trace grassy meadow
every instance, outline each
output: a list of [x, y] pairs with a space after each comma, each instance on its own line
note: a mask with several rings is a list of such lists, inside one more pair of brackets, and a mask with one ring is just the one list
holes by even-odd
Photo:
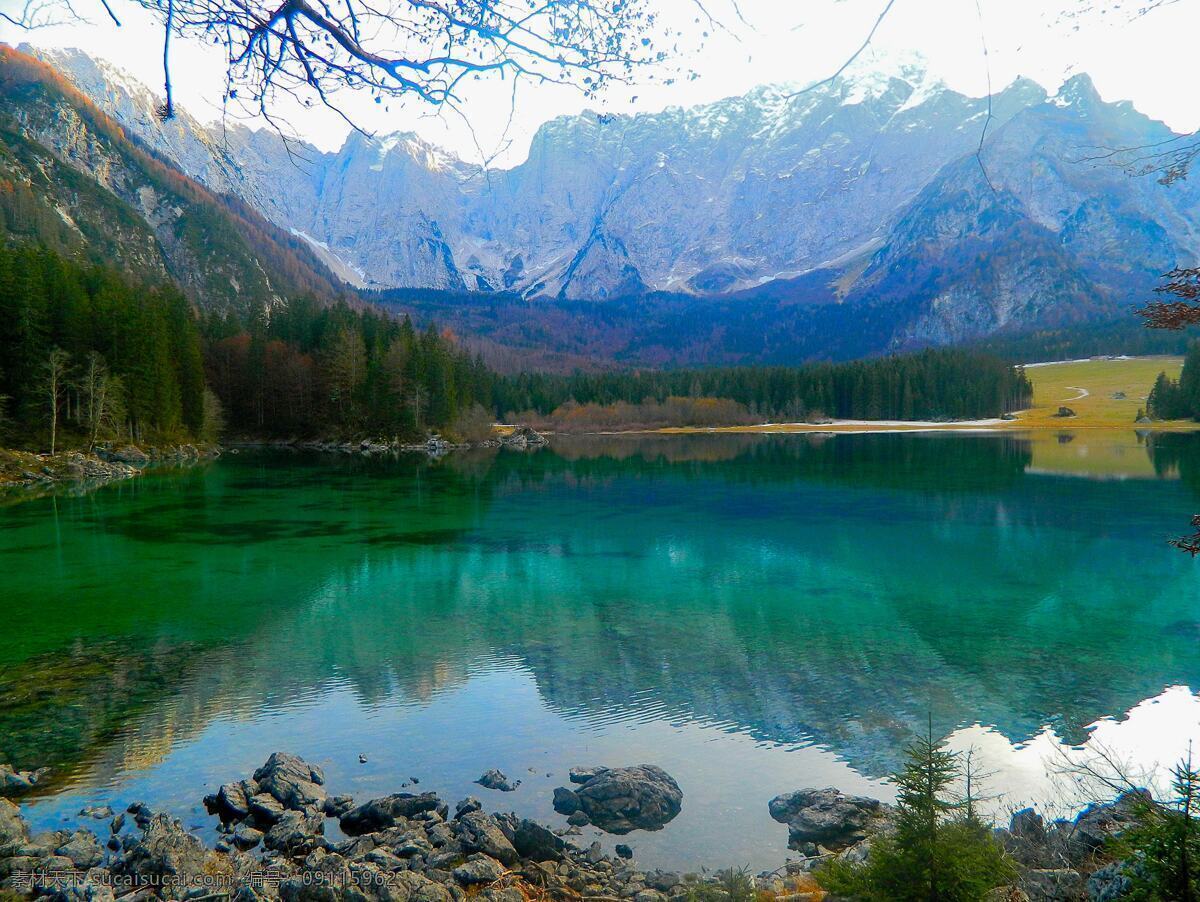
[[[1017, 428], [1108, 428], [1133, 426], [1139, 408], [1145, 408], [1147, 396], [1158, 374], [1165, 371], [1171, 378], [1178, 378], [1183, 362], [1181, 357], [1100, 358], [1032, 366], [1025, 370], [1034, 390], [1034, 406], [1021, 414], [1010, 425]], [[1076, 417], [1063, 419], [1054, 415], [1062, 405], [1075, 411]], [[1180, 427], [1194, 428], [1196, 424], [1182, 420]]]

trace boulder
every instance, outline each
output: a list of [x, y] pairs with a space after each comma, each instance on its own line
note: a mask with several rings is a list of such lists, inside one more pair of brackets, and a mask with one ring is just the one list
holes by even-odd
[[19, 807], [6, 799], [0, 799], [0, 858], [5, 858], [15, 854], [17, 850], [28, 843], [30, 837], [28, 828], [21, 816]]
[[114, 868], [119, 873], [142, 885], [160, 884], [195, 885], [209, 869], [210, 853], [199, 838], [186, 832], [178, 821], [163, 815], [154, 815], [149, 820], [142, 836], [130, 844], [126, 853]]
[[107, 820], [114, 817], [114, 812], [111, 806], [105, 805], [103, 806], [89, 806], [85, 807], [79, 811], [79, 816], [84, 817], [101, 820]]
[[1152, 795], [1144, 789], [1126, 791], [1111, 803], [1091, 805], [1077, 816], [1069, 832], [1070, 842], [1086, 852], [1096, 851], [1103, 847], [1110, 837], [1136, 822], [1138, 807], [1155, 805]]
[[327, 797], [323, 806], [323, 810], [326, 816], [333, 818], [339, 818], [354, 807], [354, 801], [352, 797], [348, 795], [340, 795]]
[[282, 817], [286, 810], [283, 804], [271, 794], [264, 792], [253, 796], [247, 801], [250, 814], [257, 822], [268, 826], [274, 824]]
[[567, 844], [547, 828], [529, 819], [522, 819], [514, 826], [512, 843], [519, 855], [525, 859], [538, 862], [561, 859]]
[[397, 824], [398, 819], [406, 819], [423, 812], [436, 811], [442, 804], [435, 793], [428, 792], [417, 795], [408, 793], [400, 793], [369, 801], [350, 810], [340, 818], [341, 829], [348, 835], [352, 836], [375, 832]]
[[493, 818], [482, 812], [473, 812], [465, 815], [457, 821], [457, 838], [465, 851], [482, 853], [510, 866], [516, 863], [519, 857], [517, 851], [508, 837]]
[[580, 801], [578, 795], [573, 791], [565, 787], [556, 787], [553, 792], [553, 807], [556, 812], [565, 815], [570, 815], [580, 811]]
[[482, 808], [482, 803], [476, 798], [472, 796], [468, 796], [457, 803], [455, 807], [455, 819], [475, 811], [480, 811]]
[[484, 854], [476, 854], [469, 857], [467, 861], [452, 870], [453, 878], [465, 886], [473, 886], [495, 882], [506, 872], [500, 862]]
[[323, 774], [320, 768], [309, 764], [297, 756], [283, 752], [274, 752], [264, 765], [254, 772], [253, 778], [260, 791], [270, 794], [288, 810], [296, 811], [319, 810], [324, 804], [326, 797]]
[[263, 844], [266, 848], [292, 855], [307, 854], [319, 845], [324, 827], [324, 821], [321, 815], [288, 810], [262, 837]]
[[40, 781], [48, 771], [47, 767], [30, 771], [19, 771], [6, 764], [0, 764], [0, 792], [9, 793], [19, 793], [30, 789]]
[[137, 464], [145, 464], [149, 462], [150, 458], [145, 452], [133, 445], [128, 445], [123, 447], [112, 450], [105, 455], [106, 459], [122, 463]]
[[1030, 898], [1047, 902], [1072, 902], [1083, 897], [1085, 881], [1077, 870], [1066, 868], [1030, 869], [1023, 872], [1021, 880], [1022, 888]]
[[71, 835], [70, 839], [55, 850], [55, 854], [69, 858], [77, 870], [85, 871], [100, 864], [104, 857], [104, 849], [94, 834], [89, 831], [81, 830]]
[[836, 788], [806, 789], [778, 796], [771, 800], [768, 806], [772, 819], [789, 826], [789, 848], [796, 849], [807, 843], [817, 843], [835, 851], [846, 848], [865, 838], [871, 825], [884, 815], [884, 806], [878, 800], [862, 797], [844, 795]]
[[500, 771], [496, 769], [490, 769], [478, 778], [475, 783], [489, 789], [506, 792], [510, 792], [515, 791], [522, 781], [512, 781]]
[[240, 821], [250, 815], [250, 798], [259, 792], [258, 787], [247, 781], [223, 784], [216, 793], [205, 797], [203, 801], [210, 814], [216, 814], [224, 822]]
[[1125, 861], [1116, 861], [1096, 870], [1087, 879], [1086, 888], [1088, 902], [1114, 902], [1127, 896], [1133, 888], [1133, 881], [1127, 873], [1129, 863]]
[[576, 767], [570, 769], [568, 776], [570, 782], [576, 784], [581, 785], [587, 782], [605, 770], [607, 769], [603, 767]]
[[243, 823], [238, 825], [230, 835], [229, 839], [231, 844], [238, 849], [247, 850], [251, 849], [258, 845], [262, 840], [264, 835], [262, 831], [258, 830], [246, 823]]
[[683, 794], [676, 781], [662, 769], [654, 765], [640, 765], [631, 767], [600, 769], [574, 792], [580, 809], [592, 824], [607, 832], [620, 835], [636, 829], [659, 830], [680, 813]]

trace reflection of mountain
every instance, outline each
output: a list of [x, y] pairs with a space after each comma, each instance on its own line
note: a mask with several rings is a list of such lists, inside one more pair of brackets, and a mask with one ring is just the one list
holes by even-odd
[[[1200, 685], [1200, 653], [1189, 631], [1200, 594], [1189, 565], [1157, 541], [1189, 503], [1182, 482], [1092, 482], [1024, 474], [1029, 448], [1012, 439], [895, 435], [828, 439], [717, 437], [677, 456], [648, 439], [639, 453], [605, 440], [591, 457], [585, 447], [426, 463], [295, 458], [243, 455], [201, 473], [146, 479], [139, 487], [62, 501], [57, 525], [39, 501], [13, 511], [16, 527], [0, 532], [0, 565], [10, 544], [29, 565], [13, 582], [11, 617], [36, 625], [7, 650], [9, 686], [27, 683], [51, 652], [78, 641], [76, 660], [88, 660], [101, 637], [117, 637], [137, 660], [149, 649], [181, 647], [183, 667], [130, 669], [65, 689], [55, 704], [76, 707], [78, 746], [42, 745], [44, 755], [90, 760], [101, 772], [129, 767], [146, 744], [193, 736], [216, 716], [282, 715], [335, 687], [351, 687], [362, 706], [420, 704], [451, 687], [470, 692], [473, 669], [486, 662], [514, 661], [532, 673], [544, 702], [565, 716], [598, 723], [647, 717], [708, 723], [776, 742], [811, 741], [829, 747], [869, 774], [891, 768], [899, 745], [931, 709], [942, 731], [981, 720], [1018, 742], [1050, 723], [1067, 736], [1099, 717], [1124, 711], [1170, 684]], [[49, 704], [29, 718], [0, 706], [0, 733], [17, 763], [60, 763], [37, 758], [38, 728], [54, 716]], [[1183, 436], [1168, 443], [1181, 472], [1200, 456], [1200, 442]]]

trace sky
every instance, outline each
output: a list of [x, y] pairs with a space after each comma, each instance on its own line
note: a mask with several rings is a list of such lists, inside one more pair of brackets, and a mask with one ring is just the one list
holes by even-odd
[[[663, 84], [665, 72], [648, 71], [633, 85], [611, 85], [600, 99], [588, 99], [568, 86], [524, 84], [518, 87], [514, 108], [511, 83], [489, 78], [470, 84], [458, 112], [434, 112], [417, 100], [380, 107], [364, 96], [345, 99], [354, 121], [373, 134], [410, 130], [468, 160], [506, 167], [521, 162], [538, 127], [552, 117], [592, 110], [618, 113], [653, 112], [675, 105], [690, 106], [740, 94], [760, 84], [779, 83], [801, 86], [829, 76], [860, 47], [887, 0], [735, 0], [705, 0], [706, 9], [722, 24], [704, 39], [696, 19], [696, 0], [651, 0], [663, 18], [691, 36], [670, 65], [696, 72], [696, 77]], [[1171, 0], [1141, 16], [1135, 13], [1150, 0], [896, 0], [857, 66], [886, 69], [902, 59], [921, 58], [933, 75], [961, 92], [982, 97], [991, 83], [997, 91], [1022, 74], [1054, 90], [1065, 78], [1082, 71], [1091, 75], [1104, 100], [1131, 100], [1138, 109], [1182, 132], [1200, 130], [1200, 91], [1196, 90], [1193, 41], [1200, 28], [1200, 0]], [[75, 9], [91, 19], [23, 32], [0, 22], [0, 41], [79, 49], [112, 62], [152, 88], [161, 84], [161, 31], [129, 0], [110, 0], [123, 27], [112, 26], [96, 0], [74, 0]], [[202, 122], [221, 117], [222, 57], [211, 46], [175, 43], [173, 73], [177, 103]], [[293, 132], [328, 151], [340, 146], [350, 128], [333, 112], [295, 107], [281, 110]], [[25, 0], [0, 0], [0, 10], [15, 10]]]

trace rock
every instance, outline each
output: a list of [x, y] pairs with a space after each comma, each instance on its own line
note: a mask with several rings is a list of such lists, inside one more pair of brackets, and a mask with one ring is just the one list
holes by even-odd
[[121, 463], [136, 464], [145, 464], [150, 461], [150, 457], [140, 449], [132, 445], [128, 445], [123, 447], [111, 450], [105, 455], [108, 460]]
[[1087, 879], [1086, 888], [1088, 902], [1114, 902], [1125, 897], [1133, 889], [1133, 881], [1125, 872], [1128, 866], [1128, 862], [1122, 861], [1116, 861], [1096, 870]]
[[398, 818], [409, 818], [421, 812], [435, 811], [442, 805], [436, 794], [427, 792], [419, 795], [400, 793], [369, 801], [345, 813], [340, 819], [341, 829], [350, 836], [373, 832], [396, 825]]
[[616, 855], [620, 858], [629, 860], [633, 858], [633, 850], [629, 845], [623, 844], [616, 844], [615, 849]]
[[354, 802], [352, 797], [348, 795], [340, 795], [327, 797], [323, 806], [323, 810], [326, 816], [333, 818], [339, 818], [354, 807]]
[[266, 848], [292, 855], [306, 854], [318, 846], [324, 827], [322, 815], [287, 810], [281, 817], [262, 837], [263, 844]]
[[1014, 813], [1010, 821], [1009, 832], [1014, 836], [1032, 842], [1043, 842], [1047, 836], [1043, 817], [1031, 808], [1026, 808]]
[[223, 822], [238, 821], [250, 815], [250, 798], [258, 792], [258, 788], [247, 781], [223, 784], [217, 793], [205, 797], [203, 801], [209, 813], [218, 815]]
[[652, 889], [643, 889], [634, 896], [634, 902], [665, 902], [666, 898], [662, 893]]
[[[632, 767], [599, 769], [574, 792], [579, 808], [592, 824], [607, 832], [620, 835], [636, 829], [659, 830], [681, 811], [682, 792], [673, 778], [659, 767], [652, 765], [641, 765]], [[562, 811], [557, 801], [570, 805], [570, 797], [556, 790], [556, 810]]]
[[513, 832], [512, 843], [520, 856], [525, 859], [539, 862], [560, 859], [566, 848], [566, 843], [547, 828], [529, 819], [522, 819], [517, 823]]
[[261, 792], [269, 793], [287, 809], [294, 811], [318, 810], [323, 806], [326, 796], [323, 773], [320, 768], [309, 764], [297, 756], [282, 752], [274, 752], [262, 767], [255, 771], [253, 777]]
[[578, 767], [570, 769], [568, 776], [570, 782], [581, 785], [586, 783], [608, 768], [598, 767]]
[[110, 833], [115, 834], [120, 833], [124, 826], [126, 821], [126, 812], [120, 812], [111, 821], [109, 825]]
[[984, 897], [984, 902], [1030, 902], [1029, 896], [1023, 890], [1018, 887], [1006, 886], [992, 888]]
[[465, 851], [483, 853], [507, 865], [514, 865], [520, 857], [510, 840], [493, 819], [483, 812], [472, 812], [465, 815], [457, 821], [457, 837]]
[[1126, 791], [1111, 803], [1091, 805], [1076, 817], [1070, 830], [1070, 841], [1087, 852], [1096, 851], [1103, 847], [1109, 838], [1136, 822], [1137, 807], [1155, 804], [1152, 795], [1144, 789]]
[[101, 820], [114, 818], [114, 812], [111, 806], [106, 805], [104, 806], [87, 806], [79, 811], [79, 816], [84, 817]]
[[19, 771], [6, 764], [0, 764], [0, 792], [6, 792], [17, 793], [29, 790], [48, 772], [47, 767], [30, 771]]
[[1084, 888], [1084, 880], [1077, 870], [1066, 868], [1055, 869], [1029, 869], [1022, 874], [1022, 888], [1031, 899], [1048, 902], [1068, 902], [1081, 898]]
[[252, 796], [248, 801], [249, 812], [256, 821], [262, 824], [271, 825], [277, 822], [285, 812], [284, 804], [270, 794], [264, 792]]
[[589, 847], [584, 857], [590, 864], [597, 864], [604, 860], [605, 856], [601, 845], [598, 841], [594, 841]]
[[679, 875], [673, 872], [667, 872], [658, 870], [647, 873], [645, 883], [648, 887], [659, 890], [660, 892], [669, 893], [676, 887], [681, 885], [682, 881]]
[[76, 868], [85, 871], [100, 864], [104, 857], [104, 849], [93, 833], [81, 830], [73, 834], [68, 842], [64, 843], [56, 849], [56, 854], [69, 858]]
[[548, 443], [546, 437], [526, 425], [518, 425], [512, 432], [501, 440], [502, 444], [519, 448], [544, 445]]
[[522, 781], [512, 781], [500, 771], [495, 769], [490, 769], [474, 782], [486, 788], [506, 792], [510, 792], [515, 791]]
[[789, 848], [796, 849], [805, 843], [817, 843], [835, 851], [846, 848], [865, 838], [871, 823], [880, 820], [884, 813], [884, 806], [877, 800], [864, 797], [846, 796], [834, 788], [806, 789], [778, 796], [771, 800], [768, 806], [772, 819], [789, 826]]
[[505, 872], [504, 867], [496, 860], [484, 854], [474, 854], [465, 862], [452, 870], [452, 874], [455, 880], [466, 886], [472, 886], [496, 882]]
[[476, 798], [472, 796], [468, 796], [456, 804], [455, 809], [455, 819], [467, 814], [476, 811], [482, 810], [482, 803]]
[[586, 813], [582, 811], [576, 811], [567, 818], [567, 823], [574, 827], [580, 827], [589, 825], [590, 821]]
[[556, 812], [565, 815], [570, 815], [580, 811], [580, 800], [575, 792], [565, 787], [556, 787], [553, 792], [553, 807]]
[[244, 851], [251, 849], [258, 845], [262, 840], [264, 835], [262, 831], [258, 830], [247, 824], [243, 823], [238, 825], [230, 836], [230, 843], [235, 847]]
[[114, 868], [118, 873], [131, 878], [139, 885], [167, 882], [175, 884], [195, 884], [208, 870], [210, 854], [200, 839], [184, 831], [179, 822], [164, 815], [154, 815], [149, 820], [142, 836], [130, 844], [125, 855]]
[[30, 837], [27, 826], [21, 816], [19, 807], [6, 799], [0, 799], [0, 860], [15, 854], [16, 850], [28, 843]]

